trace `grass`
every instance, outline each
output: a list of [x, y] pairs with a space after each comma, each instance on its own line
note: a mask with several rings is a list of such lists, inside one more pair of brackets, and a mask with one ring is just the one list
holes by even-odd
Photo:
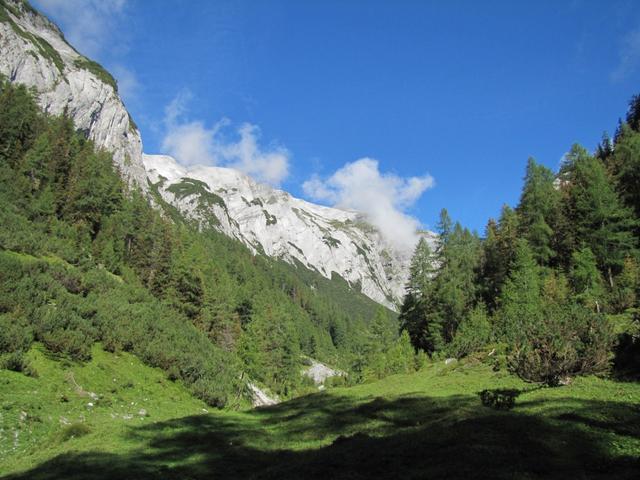
[[[640, 462], [640, 384], [622, 383], [592, 377], [576, 379], [571, 386], [549, 389], [531, 385], [479, 362], [460, 362], [454, 365], [433, 364], [417, 374], [393, 376], [378, 382], [305, 396], [276, 406], [244, 412], [202, 412], [203, 406], [178, 385], [166, 381], [160, 372], [145, 367], [128, 355], [113, 356], [95, 349], [93, 361], [84, 366], [61, 366], [35, 351], [39, 378], [28, 378], [12, 372], [0, 372], [1, 378], [11, 406], [2, 410], [3, 420], [27, 412], [20, 431], [34, 438], [4, 458], [0, 471], [15, 479], [82, 478], [99, 479], [116, 478], [436, 478], [636, 478]], [[482, 405], [479, 393], [485, 391], [515, 392], [515, 403], [509, 411]], [[88, 426], [81, 436], [61, 437], [60, 414]], [[70, 370], [81, 387], [104, 395], [91, 410], [86, 407], [87, 401], [68, 380]], [[148, 409], [149, 417], [134, 415], [141, 406]], [[133, 412], [134, 418], [124, 421], [118, 414]], [[60, 402], [60, 394], [67, 395], [68, 401]], [[40, 420], [29, 420], [32, 411]], [[109, 393], [113, 384], [117, 393]]]

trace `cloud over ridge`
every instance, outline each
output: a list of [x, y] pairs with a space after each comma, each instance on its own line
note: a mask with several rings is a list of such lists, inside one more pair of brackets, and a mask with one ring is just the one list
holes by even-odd
[[427, 189], [432, 188], [435, 184], [433, 177], [427, 174], [423, 176], [404, 178], [391, 173], [380, 173], [379, 162], [371, 158], [363, 158], [354, 162], [348, 163], [326, 178], [314, 175], [302, 185], [304, 193], [313, 200], [327, 202], [336, 207], [355, 210], [363, 213], [373, 225], [377, 227], [385, 238], [396, 247], [403, 250], [413, 249], [418, 238], [417, 231], [420, 227], [420, 222], [415, 218], [407, 214], [406, 210], [414, 204]]
[[188, 104], [193, 97], [190, 91], [184, 89], [166, 106], [164, 120], [166, 132], [162, 141], [162, 150], [175, 157], [178, 162], [186, 166], [202, 165], [230, 167], [241, 171], [262, 182], [277, 186], [288, 176], [290, 154], [285, 147], [278, 145], [261, 146], [259, 142], [260, 138], [260, 130], [258, 126], [246, 122], [235, 129], [235, 140], [230, 140], [221, 134], [232, 125], [228, 119], [223, 119], [208, 128], [202, 121], [186, 119]]

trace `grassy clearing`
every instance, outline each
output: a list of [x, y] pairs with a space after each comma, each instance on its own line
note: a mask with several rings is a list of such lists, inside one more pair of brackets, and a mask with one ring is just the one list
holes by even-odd
[[[180, 385], [166, 381], [161, 372], [145, 367], [128, 354], [117, 357], [95, 349], [93, 361], [84, 366], [62, 366], [34, 351], [39, 378], [29, 378], [10, 372], [0, 372], [3, 409], [3, 473], [16, 472], [8, 478], [341, 478], [637, 478], [640, 462], [640, 385], [593, 378], [577, 378], [572, 385], [553, 389], [536, 387], [481, 363], [436, 364], [414, 375], [397, 375], [375, 383], [314, 394], [268, 408], [244, 412], [212, 412], [204, 415], [202, 403], [192, 399]], [[478, 394], [485, 389], [515, 391], [515, 408], [505, 411], [483, 406]], [[22, 420], [20, 450], [7, 452], [8, 417], [18, 422], [21, 411], [34, 412], [41, 420]], [[103, 396], [92, 409], [68, 380], [71, 370], [78, 384]], [[89, 428], [62, 426], [58, 420], [62, 415]], [[139, 408], [147, 408], [149, 417], [137, 415]], [[78, 436], [64, 433], [80, 428]], [[127, 421], [119, 415], [135, 414]]]

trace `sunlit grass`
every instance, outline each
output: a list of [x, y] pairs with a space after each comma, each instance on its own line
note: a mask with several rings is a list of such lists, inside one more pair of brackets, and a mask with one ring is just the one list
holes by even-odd
[[[48, 358], [37, 348], [29, 356], [40, 378], [30, 378], [15, 372], [0, 371], [2, 427], [0, 473], [25, 472], [16, 478], [114, 478], [129, 474], [138, 478], [302, 478], [399, 478], [452, 476], [456, 478], [599, 477], [634, 478], [640, 456], [640, 384], [621, 383], [599, 378], [577, 378], [569, 387], [539, 388], [476, 360], [445, 366], [442, 362], [429, 365], [418, 374], [393, 376], [378, 382], [305, 396], [273, 407], [242, 412], [214, 411], [205, 413], [206, 405], [192, 398], [180, 384], [168, 381], [162, 372], [145, 366], [131, 355], [106, 353], [95, 347], [92, 360], [83, 365]], [[483, 406], [478, 394], [485, 389], [516, 391], [515, 407], [505, 412]], [[18, 444], [13, 445], [12, 431], [19, 431]]]

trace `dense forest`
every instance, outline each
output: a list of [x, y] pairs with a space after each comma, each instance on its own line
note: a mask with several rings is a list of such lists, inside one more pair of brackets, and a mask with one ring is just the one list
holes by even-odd
[[123, 183], [108, 152], [96, 150], [66, 116], [54, 117], [41, 114], [29, 89], [0, 81], [0, 295], [0, 367], [37, 375], [24, 356], [34, 342], [40, 342], [51, 355], [76, 361], [89, 360], [93, 343], [100, 342], [106, 351], [130, 351], [150, 365], [162, 368], [170, 379], [184, 382], [196, 396], [215, 406], [238, 406], [247, 400], [247, 382], [256, 382], [284, 399], [314, 388], [301, 374], [306, 356], [322, 360], [348, 372], [340, 381], [355, 383], [393, 373], [415, 370], [425, 355], [415, 355], [407, 335], [399, 336], [396, 315], [350, 289], [342, 279], [327, 280], [316, 274], [261, 255], [252, 255], [244, 246], [205, 226], [188, 222], [156, 195], [152, 184], [146, 193]]
[[444, 356], [462, 357], [484, 349], [524, 379], [554, 385], [568, 382], [574, 374], [607, 374], [613, 365], [617, 375], [637, 377], [640, 373], [640, 160], [640, 95], [631, 100], [625, 122], [621, 121], [612, 140], [606, 133], [592, 155], [580, 145], [573, 145], [556, 173], [532, 159], [528, 159], [520, 201], [515, 209], [505, 205], [498, 220], [489, 219], [483, 237], [452, 221], [446, 210], [442, 210], [438, 226], [439, 242], [434, 252], [424, 240], [418, 244], [412, 261], [410, 279], [400, 318], [402, 329], [409, 333], [413, 346], [437, 358]]

